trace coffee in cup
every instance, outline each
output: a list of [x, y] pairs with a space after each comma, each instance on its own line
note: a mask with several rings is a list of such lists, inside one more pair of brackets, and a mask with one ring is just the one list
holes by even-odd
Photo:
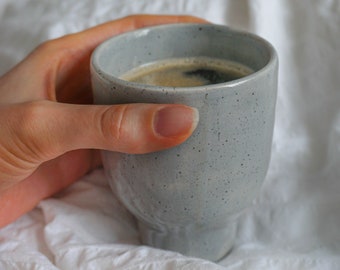
[[199, 86], [222, 83], [234, 80], [239, 79], [252, 73], [253, 71], [249, 68], [239, 63], [222, 59], [206, 57], [189, 57], [185, 58], [172, 58], [145, 64], [135, 68], [124, 74], [121, 78], [128, 81], [150, 85], [176, 87], [190, 87]]

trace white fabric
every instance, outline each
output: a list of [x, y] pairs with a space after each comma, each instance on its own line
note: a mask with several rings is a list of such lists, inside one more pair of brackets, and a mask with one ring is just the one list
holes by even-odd
[[231, 253], [217, 264], [139, 245], [134, 220], [111, 194], [102, 171], [97, 170], [55, 197], [44, 201], [35, 209], [7, 227], [0, 229], [0, 269], [230, 269], [234, 270], [249, 269], [340, 269], [340, 26], [340, 0], [213, 0], [205, 1], [192, 0], [134, 1], [92, 0], [72, 1], [22, 0], [18, 1], [2, 0], [0, 6], [0, 74], [5, 72], [42, 41], [72, 32], [76, 32], [102, 22], [134, 13], [194, 14], [216, 23], [220, 23], [259, 34], [270, 41], [277, 49], [280, 61], [279, 90], [271, 165], [261, 193], [252, 206], [244, 211], [238, 218], [238, 230], [235, 246]]

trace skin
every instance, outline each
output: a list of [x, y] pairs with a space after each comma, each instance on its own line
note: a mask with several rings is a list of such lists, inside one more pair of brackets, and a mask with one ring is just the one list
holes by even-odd
[[132, 104], [108, 106], [94, 105], [86, 105], [92, 103], [89, 68], [90, 56], [95, 47], [108, 38], [120, 33], [143, 27], [161, 24], [184, 22], [204, 22], [200, 19], [188, 16], [169, 16], [135, 15], [112, 21], [78, 33], [69, 35], [43, 43], [14, 68], [0, 78], [0, 228], [7, 225], [35, 207], [41, 200], [50, 196], [70, 185], [82, 176], [101, 165], [98, 149], [104, 149], [136, 154], [157, 151], [178, 145], [187, 139], [196, 127], [198, 115], [195, 109], [183, 105], [167, 104]]

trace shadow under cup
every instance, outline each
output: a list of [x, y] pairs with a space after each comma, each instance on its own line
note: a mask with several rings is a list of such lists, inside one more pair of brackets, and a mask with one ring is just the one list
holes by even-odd
[[[277, 88], [277, 73], [278, 61], [275, 51], [268, 42], [251, 34], [232, 30], [224, 26], [195, 24], [178, 24], [146, 28], [116, 36], [100, 45], [92, 55], [91, 70], [95, 104], [148, 103], [180, 103], [196, 107], [200, 114], [200, 121], [192, 137], [180, 146], [167, 150], [149, 154], [133, 155], [107, 151], [103, 151], [103, 160], [110, 184], [114, 192], [131, 213], [137, 218], [142, 243], [164, 249], [177, 251], [186, 255], [217, 261], [228, 253], [233, 245], [235, 234], [235, 215], [251, 204], [258, 193], [267, 171], [270, 158]], [[118, 78], [128, 71], [143, 64], [165, 59], [203, 56], [230, 60], [243, 64], [255, 72], [238, 80], [218, 84], [196, 87], [164, 87], [139, 84], [122, 80]]]

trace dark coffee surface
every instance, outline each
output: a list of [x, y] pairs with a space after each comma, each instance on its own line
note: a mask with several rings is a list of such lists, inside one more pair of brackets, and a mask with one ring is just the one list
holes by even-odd
[[203, 57], [196, 57], [194, 58], [179, 58], [164, 60], [137, 67], [121, 77], [122, 79], [134, 82], [151, 85], [177, 87], [186, 87], [201, 86], [226, 82], [241, 78], [253, 72], [252, 70], [240, 64], [234, 62], [218, 59]]
[[200, 68], [198, 69], [197, 69], [185, 72], [186, 77], [187, 76], [195, 76], [200, 78], [203, 80], [205, 80], [207, 85], [212, 84], [216, 84], [231, 81], [243, 77], [244, 75], [238, 72], [229, 72], [231, 73], [226, 72], [222, 72], [217, 70], [205, 68]]

